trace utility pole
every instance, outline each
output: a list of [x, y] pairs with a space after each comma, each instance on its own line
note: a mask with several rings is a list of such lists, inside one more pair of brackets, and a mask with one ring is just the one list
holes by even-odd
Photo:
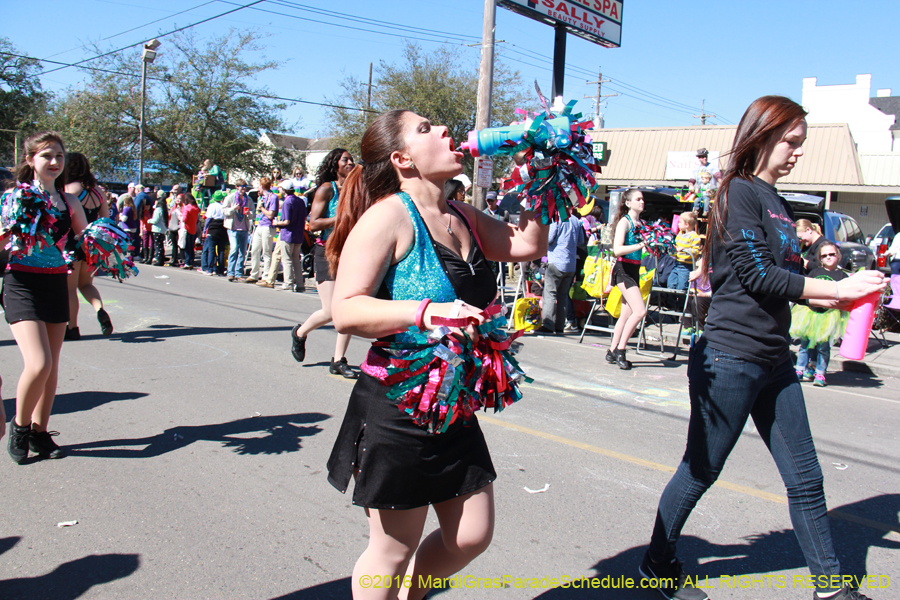
[[595, 99], [596, 105], [594, 124], [594, 129], [602, 129], [604, 126], [603, 119], [600, 112], [600, 104], [603, 98], [619, 96], [615, 93], [604, 95], [601, 92], [601, 87], [603, 83], [611, 82], [609, 79], [603, 79], [602, 70], [598, 72], [598, 77], [597, 81], [586, 81], [587, 84], [597, 83], [597, 93], [596, 97], [592, 96], [584, 96], [585, 99], [590, 98]]
[[371, 108], [372, 84], [373, 67], [373, 63], [370, 62], [369, 68], [368, 81], [368, 90], [367, 103], [366, 108], [370, 110]]
[[701, 115], [692, 115], [693, 118], [701, 118], [701, 125], [706, 125], [706, 118], [714, 118], [717, 116], [714, 114], [705, 112], [705, 99], [703, 99], [701, 107]]
[[[493, 77], [496, 0], [485, 0], [484, 5], [483, 30], [482, 47], [477, 98], [476, 121], [476, 130], [481, 130], [486, 128], [490, 125]], [[482, 157], [475, 158], [475, 166], [473, 174], [473, 204], [478, 210], [482, 210], [486, 207], [485, 196], [485, 189], [477, 185], [479, 167]]]

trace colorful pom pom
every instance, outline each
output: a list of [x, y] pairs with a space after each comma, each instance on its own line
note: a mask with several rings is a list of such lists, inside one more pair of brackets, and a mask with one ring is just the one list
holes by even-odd
[[642, 240], [646, 242], [648, 252], [657, 258], [664, 254], [674, 253], [675, 248], [674, 241], [674, 236], [670, 224], [661, 219], [651, 223], [636, 223], [634, 227], [634, 233], [640, 236]]
[[[109, 218], [100, 218], [87, 226], [84, 230], [81, 237], [76, 245], [76, 250], [83, 252], [85, 261], [90, 269], [95, 270], [101, 267], [120, 282], [130, 276], [138, 276], [138, 270], [129, 256], [134, 252], [129, 234], [121, 229]], [[70, 263], [76, 258], [69, 253], [66, 257]]]
[[389, 386], [388, 398], [398, 400], [398, 408], [408, 414], [418, 426], [427, 427], [433, 434], [442, 433], [459, 418], [464, 423], [470, 421], [477, 410], [493, 408], [496, 413], [522, 398], [518, 386], [523, 381], [531, 382], [511, 355], [510, 346], [522, 331], [507, 335], [504, 329], [506, 322], [499, 305], [493, 305], [484, 311], [488, 319], [477, 327], [480, 336], [474, 341], [464, 334], [463, 342], [445, 326], [427, 334], [414, 327], [403, 333], [404, 342], [375, 342], [363, 366], [363, 370]]
[[[592, 188], [596, 186], [595, 174], [601, 171], [594, 158], [590, 137], [583, 132], [594, 125], [589, 119], [582, 120], [580, 113], [572, 114], [576, 101], [572, 100], [558, 116], [548, 112], [538, 116], [531, 122], [521, 142], [502, 145], [495, 154], [512, 155], [524, 151], [526, 177], [522, 176], [521, 169], [515, 169], [512, 176], [502, 183], [503, 191], [519, 193], [523, 209], [536, 212], [542, 224], [569, 219], [574, 208], [583, 206]], [[568, 131], [558, 128], [549, 127], [547, 122], [561, 117], [568, 121]]]
[[5, 193], [2, 198], [0, 212], [0, 235], [10, 235], [6, 248], [12, 253], [30, 255], [37, 249], [38, 251], [56, 244], [61, 249], [65, 242], [65, 238], [55, 243], [52, 235], [54, 224], [61, 214], [52, 204], [49, 196], [31, 184], [19, 183], [16, 188]]

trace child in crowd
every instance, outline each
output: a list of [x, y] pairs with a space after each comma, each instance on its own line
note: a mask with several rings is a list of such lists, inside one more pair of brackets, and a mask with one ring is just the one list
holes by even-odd
[[670, 273], [667, 280], [667, 287], [671, 289], [682, 290], [688, 289], [690, 272], [694, 269], [694, 264], [700, 256], [701, 248], [701, 239], [696, 230], [697, 216], [692, 212], [680, 213], [678, 226], [680, 231], [675, 240], [675, 256], [676, 264]]
[[149, 201], [141, 205], [142, 214], [140, 218], [141, 252], [141, 258], [139, 262], [148, 264], [151, 263], [153, 255], [152, 238], [152, 227], [150, 223], [154, 207], [150, 205]]
[[[821, 306], [822, 301], [810, 300], [808, 306], [798, 303], [792, 308], [791, 337], [800, 339], [800, 348], [797, 354], [796, 373], [801, 380], [814, 381], [815, 386], [822, 387], [826, 386], [825, 376], [830, 358], [831, 344], [844, 334], [849, 313], [836, 309], [828, 309]], [[817, 258], [821, 266], [811, 271], [808, 277], [838, 282], [849, 276], [837, 266], [841, 259], [840, 250], [831, 241], [819, 245]]]
[[693, 212], [702, 218], [709, 211], [709, 204], [715, 192], [711, 173], [707, 171], [702, 171], [699, 175], [700, 179], [700, 183], [693, 183], [692, 190], [694, 194]]

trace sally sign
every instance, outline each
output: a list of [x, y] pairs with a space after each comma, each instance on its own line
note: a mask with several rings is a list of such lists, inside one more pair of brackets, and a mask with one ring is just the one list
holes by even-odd
[[565, 26], [570, 33], [606, 47], [620, 47], [623, 0], [498, 0], [499, 5], [530, 18], [552, 25], [560, 24]]

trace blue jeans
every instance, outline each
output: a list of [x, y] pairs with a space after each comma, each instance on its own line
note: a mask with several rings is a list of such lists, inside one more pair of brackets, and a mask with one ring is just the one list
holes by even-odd
[[831, 347], [829, 342], [823, 342], [808, 349], [809, 340], [805, 338], [801, 338], [800, 343], [800, 348], [797, 355], [797, 362], [796, 369], [804, 372], [811, 359], [814, 360], [816, 365], [815, 369], [817, 374], [825, 376], [830, 359], [830, 353]]
[[686, 520], [702, 495], [717, 479], [727, 458], [740, 436], [748, 416], [752, 417], [759, 433], [775, 461], [786, 487], [791, 521], [811, 574], [830, 576], [840, 575], [840, 566], [833, 547], [825, 499], [822, 474], [810, 430], [802, 392], [798, 379], [789, 360], [774, 366], [760, 365], [711, 348], [702, 337], [691, 353], [688, 369], [691, 410], [686, 451], [678, 468], [661, 496], [649, 551], [653, 561], [668, 561], [675, 556], [677, 543]]
[[684, 263], [676, 263], [669, 275], [666, 284], [669, 289], [684, 290], [688, 289], [690, 270]]
[[229, 241], [231, 250], [228, 257], [227, 274], [234, 277], [239, 277], [243, 276], [243, 270], [248, 242], [248, 231], [238, 231], [228, 230]]
[[186, 242], [185, 247], [182, 251], [185, 265], [192, 267], [194, 266], [195, 252], [194, 247], [196, 238], [196, 234], [186, 233]]

